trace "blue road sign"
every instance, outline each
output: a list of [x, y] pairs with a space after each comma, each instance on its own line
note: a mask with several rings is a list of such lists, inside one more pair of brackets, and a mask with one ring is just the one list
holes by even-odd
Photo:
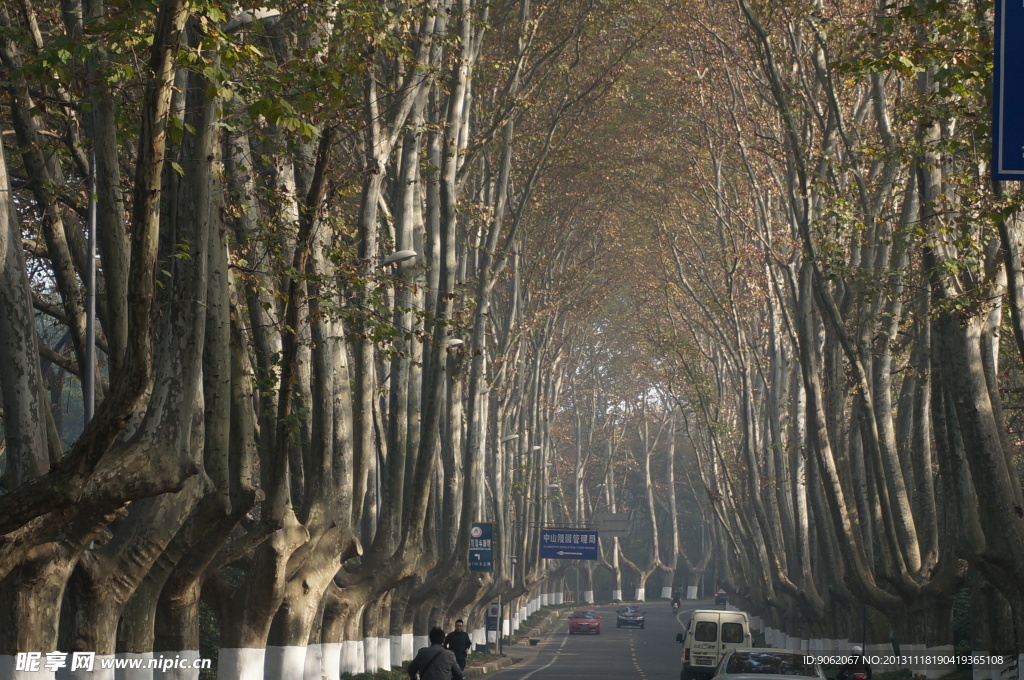
[[999, 180], [1024, 180], [1024, 42], [1021, 38], [1024, 33], [1024, 4], [1019, 0], [995, 0], [995, 33], [993, 111], [993, 158], [992, 162], [993, 178]]
[[598, 532], [590, 530], [562, 529], [541, 529], [541, 557], [548, 559], [574, 559], [597, 560], [597, 546]]
[[471, 530], [469, 553], [469, 570], [474, 571], [493, 571], [492, 524], [488, 523], [473, 523]]

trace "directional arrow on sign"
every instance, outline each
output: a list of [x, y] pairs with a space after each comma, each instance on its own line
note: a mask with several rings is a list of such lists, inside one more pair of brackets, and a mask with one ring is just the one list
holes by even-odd
[[584, 553], [580, 552], [558, 551], [557, 554], [561, 556], [582, 556], [583, 554]]
[[479, 561], [481, 558], [481, 554], [479, 553], [474, 553], [474, 558]]

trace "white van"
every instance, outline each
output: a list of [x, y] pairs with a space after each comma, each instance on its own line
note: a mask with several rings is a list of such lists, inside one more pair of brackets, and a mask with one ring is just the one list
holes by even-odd
[[734, 649], [751, 647], [752, 643], [748, 613], [739, 611], [707, 610], [695, 610], [692, 614], [686, 632], [677, 634], [677, 640], [683, 644], [681, 680], [694, 680], [699, 677], [711, 678], [719, 662], [726, 653]]

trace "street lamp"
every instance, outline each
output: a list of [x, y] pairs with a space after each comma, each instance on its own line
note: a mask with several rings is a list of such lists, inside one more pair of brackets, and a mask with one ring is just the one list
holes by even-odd
[[[515, 598], [510, 598], [508, 603], [509, 607], [509, 631], [510, 643], [513, 630], [513, 608]], [[515, 587], [515, 572], [517, 561], [517, 556], [511, 554], [510, 558], [511, 564], [511, 584], [513, 591]], [[498, 638], [499, 642], [499, 655], [503, 655], [503, 644], [502, 640], [504, 631], [504, 618], [500, 626]], [[503, 619], [503, 607], [501, 610]]]

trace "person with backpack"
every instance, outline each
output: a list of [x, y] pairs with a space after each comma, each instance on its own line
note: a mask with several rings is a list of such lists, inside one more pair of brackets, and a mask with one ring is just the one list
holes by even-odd
[[443, 629], [435, 626], [429, 631], [428, 638], [431, 646], [421, 648], [407, 668], [407, 672], [411, 680], [444, 680], [464, 680], [464, 675], [462, 669], [459, 665], [453, 652], [444, 648], [445, 636]]

